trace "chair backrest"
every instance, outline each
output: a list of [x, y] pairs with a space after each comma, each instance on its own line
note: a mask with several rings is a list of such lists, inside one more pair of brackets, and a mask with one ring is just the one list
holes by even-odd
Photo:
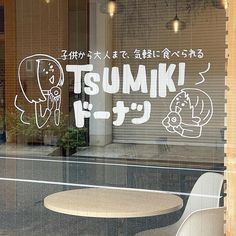
[[214, 208], [199, 210], [192, 213], [182, 224], [177, 232], [176, 236], [223, 236], [224, 234], [224, 207], [219, 207], [221, 208]]
[[207, 172], [200, 176], [198, 180], [196, 182], [190, 194], [189, 198], [182, 216], [178, 222], [179, 227], [185, 219], [193, 212], [203, 209], [208, 208], [214, 208], [219, 207], [219, 204], [221, 196], [222, 185], [224, 180], [224, 176], [221, 174], [209, 172]]

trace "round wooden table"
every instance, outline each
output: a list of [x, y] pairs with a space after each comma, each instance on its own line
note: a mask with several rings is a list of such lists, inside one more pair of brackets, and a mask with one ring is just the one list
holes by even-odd
[[175, 195], [166, 193], [158, 193], [137, 191], [125, 190], [94, 188], [88, 188], [84, 189], [80, 189], [59, 192], [48, 196], [44, 200], [44, 206], [53, 211], [70, 215], [87, 217], [110, 218], [129, 218], [140, 217], [155, 216], [165, 214], [176, 211], [182, 208], [183, 202], [181, 198]]

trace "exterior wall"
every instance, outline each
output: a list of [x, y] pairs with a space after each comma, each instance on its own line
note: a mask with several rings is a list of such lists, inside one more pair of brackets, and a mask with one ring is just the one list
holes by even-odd
[[[14, 60], [17, 67], [21, 60], [28, 56], [36, 54], [46, 54], [58, 58], [62, 49], [68, 48], [68, 2], [63, 0], [52, 1], [48, 4], [44, 1], [18, 0], [20, 1], [16, 1], [16, 42], [15, 59]], [[8, 97], [9, 101], [7, 101], [7, 109], [13, 107], [15, 95], [18, 94], [21, 103], [26, 109], [26, 115], [33, 116], [34, 112], [34, 107], [23, 98], [19, 85], [17, 82], [17, 77], [16, 75], [12, 77], [11, 82], [14, 86], [10, 86], [9, 82], [6, 86], [6, 97]], [[68, 110], [68, 81], [65, 77], [65, 80], [62, 91], [62, 111], [67, 114]], [[32, 94], [37, 94], [38, 90], [33, 83], [29, 82], [34, 80], [36, 75], [35, 75], [34, 70], [30, 75], [24, 78], [27, 89]], [[17, 140], [19, 142], [26, 142], [29, 138], [23, 138], [18, 135]], [[36, 141], [41, 141], [44, 137], [38, 137]], [[31, 142], [35, 142], [34, 138], [30, 138], [30, 143]], [[64, 62], [62, 62], [63, 69], [65, 65]]]
[[[66, 0], [53, 1], [49, 4], [47, 4], [43, 1], [21, 0], [17, 0], [16, 5], [17, 9], [16, 14], [17, 50], [17, 65], [24, 57], [38, 53], [43, 54], [47, 54], [56, 58], [62, 49], [68, 48], [68, 1]], [[35, 197], [28, 195], [26, 200], [23, 192], [26, 191], [21, 185], [17, 184], [16, 194], [17, 196], [16, 203], [17, 201], [17, 207], [24, 205], [30, 205], [42, 200], [42, 192], [32, 184], [27, 185], [27, 191], [35, 193]], [[60, 181], [63, 177], [63, 170], [62, 166], [58, 166], [55, 170], [48, 165], [44, 169], [45, 173], [50, 173], [51, 178], [55, 179]], [[62, 109], [67, 115], [68, 109], [69, 98], [68, 93], [68, 81], [65, 73], [65, 82], [63, 88]], [[17, 176], [21, 175], [24, 176], [24, 170], [28, 168], [21, 164], [16, 166]], [[64, 187], [62, 185], [59, 190], [57, 186], [45, 186], [45, 190], [53, 192], [60, 190]], [[36, 165], [34, 171], [36, 173], [41, 173], [42, 169], [40, 166]], [[20, 142], [22, 138], [18, 137], [18, 142]], [[19, 87], [17, 87], [17, 91], [19, 91]], [[14, 98], [13, 94], [10, 98]], [[35, 92], [32, 87], [33, 93]], [[64, 69], [63, 62], [62, 65]]]
[[236, 180], [236, 120], [236, 108], [235, 104], [236, 98], [236, 82], [235, 78], [236, 74], [236, 46], [235, 48], [236, 42], [236, 0], [229, 0], [228, 19], [227, 27], [228, 29], [228, 34], [227, 38], [228, 46], [228, 62], [227, 73], [227, 85], [229, 89], [226, 95], [227, 103], [226, 107], [227, 115], [226, 124], [227, 128], [226, 133], [227, 145], [225, 146], [226, 156], [225, 160], [226, 170], [225, 174], [227, 185], [226, 194], [227, 194], [225, 202], [226, 208], [226, 236], [232, 236], [236, 235]]
[[[178, 15], [180, 19], [186, 23], [186, 29], [179, 31], [176, 35], [173, 31], [166, 29], [166, 23], [175, 16], [175, 6], [174, 1], [169, 1], [168, 7], [165, 1], [149, 0], [147, 5], [147, 1], [129, 1], [119, 0], [118, 2], [125, 6], [124, 12], [117, 14], [113, 21], [113, 39], [114, 51], [127, 50], [130, 56], [129, 60], [120, 58], [113, 61], [113, 64], [121, 69], [123, 63], [130, 63], [132, 71], [135, 77], [139, 65], [145, 65], [147, 75], [148, 93], [134, 92], [127, 94], [122, 93], [122, 89], [113, 96], [113, 106], [117, 101], [122, 100], [129, 106], [133, 102], [143, 103], [146, 100], [151, 102], [151, 117], [147, 122], [141, 125], [135, 125], [131, 123], [131, 119], [137, 117], [141, 114], [136, 111], [129, 111], [123, 124], [117, 127], [113, 126], [113, 142], [132, 143], [142, 143], [155, 144], [165, 141], [171, 144], [209, 146], [217, 146], [222, 147], [224, 142], [223, 138], [224, 120], [225, 115], [224, 111], [225, 75], [225, 43], [226, 25], [225, 27], [226, 15], [225, 10], [210, 6], [199, 8], [200, 3], [196, 2], [196, 6], [188, 12], [181, 10], [186, 4], [185, 0], [178, 0], [179, 10]], [[176, 94], [183, 88], [195, 88], [203, 90], [212, 98], [214, 114], [208, 124], [203, 127], [201, 138], [194, 139], [190, 139], [182, 137], [174, 133], [168, 133], [161, 122], [169, 110], [169, 105]], [[178, 74], [178, 65], [173, 75], [173, 79], [176, 86], [176, 93], [168, 92], [166, 97], [150, 98], [150, 69], [158, 69], [158, 63], [176, 64], [181, 62], [186, 63], [185, 79], [184, 86], [177, 86]], [[149, 49], [161, 51], [166, 48], [172, 51], [194, 49], [203, 49], [204, 57], [200, 59], [186, 57], [186, 58], [174, 56], [169, 59], [163, 59], [161, 52], [157, 58], [135, 59], [133, 55], [136, 49], [140, 50], [141, 58], [143, 49]], [[199, 72], [207, 69], [208, 63], [211, 63], [211, 68], [205, 75], [205, 82], [196, 86], [196, 84], [200, 79]], [[183, 118], [189, 115], [182, 114]]]
[[[13, 109], [13, 99], [16, 92], [16, 85], [15, 81], [16, 77], [16, 26], [15, 11], [16, 9], [15, 0], [8, 0], [4, 2], [5, 20], [5, 79], [5, 94], [5, 105], [11, 112]], [[6, 206], [7, 209], [15, 209], [16, 205], [16, 183], [13, 182], [9, 183], [6, 182], [5, 184], [7, 191], [5, 192]], [[16, 162], [12, 161], [6, 160], [5, 165], [5, 169], [6, 175], [13, 176], [11, 177], [16, 177]], [[7, 141], [15, 141], [10, 139], [9, 135], [7, 136]], [[6, 126], [6, 129], [9, 129], [11, 127]]]
[[[35, 54], [47, 54], [56, 58], [58, 58], [59, 54], [62, 49], [68, 48], [68, 13], [67, 15], [68, 8], [68, 2], [63, 0], [55, 1], [51, 1], [49, 5], [44, 1], [18, 0], [20, 1], [16, 1], [16, 8], [17, 6], [16, 16], [17, 52], [17, 63], [19, 63], [24, 57]], [[67, 111], [68, 97], [68, 88], [67, 79], [65, 79], [63, 94], [62, 106], [66, 112]], [[14, 95], [10, 97], [14, 98]], [[63, 62], [62, 65], [64, 67]]]
[[[90, 36], [89, 47], [92, 52], [98, 50], [102, 52], [111, 51], [112, 47], [112, 26], [112, 22], [106, 14], [101, 13], [99, 9], [99, 4], [91, 3], [90, 12], [90, 27], [89, 34]], [[112, 139], [112, 114], [109, 120], [95, 120], [92, 116], [90, 119], [90, 145], [99, 146], [103, 146], [109, 143], [111, 143]], [[90, 103], [92, 103], [97, 110], [104, 111], [112, 111], [112, 95], [106, 94], [108, 93], [103, 92], [102, 87], [102, 81], [99, 85], [100, 91], [98, 95], [90, 96]], [[98, 72], [101, 76], [103, 73], [103, 68], [106, 66], [110, 67], [112, 63], [108, 60], [100, 60], [102, 61], [94, 60], [90, 60], [90, 64], [94, 64], [94, 71]]]
[[[49, 5], [42, 1], [20, 0], [8, 0], [3, 3], [5, 3], [5, 67], [5, 104], [7, 113], [11, 112], [14, 114], [15, 110], [14, 103], [15, 96], [18, 90], [17, 79], [17, 66], [20, 60], [27, 56], [38, 53], [44, 53], [58, 58], [58, 52], [67, 47], [68, 41], [67, 37], [68, 33], [68, 5], [67, 0], [54, 1]], [[14, 210], [19, 202], [23, 201], [21, 194], [17, 194], [21, 191], [15, 182], [5, 182], [5, 190], [6, 208]], [[5, 160], [5, 174], [13, 178], [25, 170], [21, 168], [17, 168], [16, 161], [12, 160]], [[63, 94], [65, 99], [62, 107], [66, 112], [67, 106], [63, 105], [68, 103], [68, 87], [65, 83]], [[11, 125], [15, 125], [17, 124], [6, 125], [7, 138], [7, 142], [14, 142], [16, 141], [15, 137], [8, 135], [8, 131], [11, 129]], [[57, 175], [62, 176], [62, 170], [57, 170]]]
[[[6, 18], [5, 27], [5, 79], [5, 92], [5, 106], [10, 112], [13, 111], [14, 105], [14, 100], [13, 100], [16, 93], [16, 66], [17, 68], [16, 61], [16, 28], [15, 7], [15, 1], [13, 0], [9, 0], [11, 1], [5, 1], [5, 20]], [[14, 137], [13, 140], [10, 139], [12, 138], [7, 135], [7, 141], [13, 141]], [[11, 129], [7, 125], [6, 130]]]

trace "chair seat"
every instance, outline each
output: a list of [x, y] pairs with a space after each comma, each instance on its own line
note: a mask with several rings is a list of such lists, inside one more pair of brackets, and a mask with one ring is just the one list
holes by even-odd
[[164, 227], [153, 229], [148, 230], [137, 233], [135, 236], [175, 236], [178, 230], [178, 226], [175, 224], [171, 224], [173, 225], [170, 225], [166, 227]]

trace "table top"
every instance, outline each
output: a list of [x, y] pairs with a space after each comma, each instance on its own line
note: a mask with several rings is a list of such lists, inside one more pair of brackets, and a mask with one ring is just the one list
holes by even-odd
[[70, 215], [87, 217], [110, 218], [124, 218], [143, 217], [161, 215], [176, 211], [182, 208], [183, 202], [181, 198], [175, 195], [167, 193], [148, 192], [138, 191], [96, 188], [95, 188], [84, 188], [86, 189], [81, 189], [58, 192], [48, 196], [44, 200], [44, 206], [53, 211]]

